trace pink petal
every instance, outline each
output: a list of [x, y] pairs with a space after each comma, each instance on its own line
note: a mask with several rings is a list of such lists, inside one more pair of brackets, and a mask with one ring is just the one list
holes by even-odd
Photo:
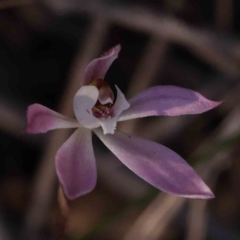
[[113, 135], [104, 135], [100, 129], [93, 130], [103, 142], [125, 165], [139, 176], [157, 188], [162, 190], [168, 193], [184, 197], [206, 199], [215, 197], [211, 191], [189, 165], [177, 154], [164, 146], [151, 141], [146, 140], [131, 136], [118, 132]]
[[111, 118], [103, 119], [99, 119], [101, 126], [103, 129], [104, 134], [109, 134], [107, 133], [113, 134], [116, 128], [117, 121], [120, 114], [125, 110], [130, 107], [130, 106], [125, 97], [125, 96], [117, 86], [115, 86], [117, 90], [117, 98], [115, 103], [113, 107], [112, 108], [113, 112], [113, 116]]
[[215, 102], [207, 99], [200, 94], [194, 91], [174, 86], [156, 86], [142, 92], [137, 95], [129, 100], [130, 108], [123, 112], [120, 117], [119, 121], [121, 121], [135, 118], [139, 118], [149, 116], [174, 116], [190, 114], [197, 114], [205, 112], [213, 108], [218, 106], [222, 102]]
[[61, 147], [58, 151], [56, 155], [56, 169], [59, 180], [63, 187], [64, 192], [67, 198], [74, 199], [87, 193], [93, 190], [96, 184], [97, 175], [95, 159], [92, 145], [91, 132], [90, 130], [82, 128], [78, 128], [73, 134]]
[[113, 62], [118, 56], [119, 53], [121, 49], [121, 46], [119, 45], [116, 46], [110, 49], [106, 52], [99, 58], [93, 60], [87, 67], [84, 73], [83, 81], [81, 82], [81, 86], [85, 85], [89, 85], [93, 80], [100, 78], [100, 79], [104, 79], [106, 73]]
[[79, 123], [73, 119], [70, 119], [46, 107], [39, 104], [33, 104], [28, 107], [27, 113], [27, 117], [28, 123], [26, 129], [27, 133], [44, 133], [50, 130], [62, 128], [75, 128], [79, 127]]
[[94, 128], [99, 127], [100, 125], [99, 119], [93, 116], [92, 111], [93, 106], [95, 105], [98, 99], [99, 93], [98, 89], [94, 86], [82, 86], [76, 94], [74, 98], [73, 104], [74, 110], [75, 115], [80, 124], [87, 128], [91, 129]]
[[126, 99], [125, 96], [119, 88], [115, 85], [115, 86], [117, 90], [117, 98], [115, 104], [114, 103], [113, 109], [114, 117], [118, 117], [122, 112], [130, 107], [130, 105]]

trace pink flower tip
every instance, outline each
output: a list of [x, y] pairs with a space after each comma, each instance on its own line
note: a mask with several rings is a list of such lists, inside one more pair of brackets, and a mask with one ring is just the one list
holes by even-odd
[[198, 199], [202, 200], [206, 200], [215, 198], [215, 196], [210, 190], [209, 192], [199, 196]]
[[119, 44], [115, 46], [105, 52], [100, 56], [103, 57], [108, 57], [113, 54], [117, 54], [118, 56], [118, 52], [119, 53], [121, 49], [121, 45]]
[[220, 101], [214, 101], [214, 107], [213, 108], [218, 106], [222, 104], [222, 103], [226, 101], [224, 100]]
[[25, 132], [28, 133], [36, 133], [39, 131], [36, 131], [34, 122], [35, 116], [35, 109], [39, 107], [39, 104], [33, 104], [29, 106], [28, 105], [27, 112], [27, 125], [25, 129]]

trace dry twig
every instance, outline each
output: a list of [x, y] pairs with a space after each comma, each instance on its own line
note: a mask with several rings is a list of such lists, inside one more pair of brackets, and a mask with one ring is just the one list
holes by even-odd
[[[233, 77], [240, 76], [239, 64], [234, 57], [231, 49], [227, 46], [222, 44], [213, 34], [202, 29], [199, 29], [189, 26], [183, 22], [175, 18], [157, 14], [150, 11], [144, 10], [142, 8], [132, 7], [125, 8], [123, 7], [114, 7], [106, 5], [97, 1], [87, 4], [80, 1], [53, 0], [48, 2], [54, 9], [60, 13], [75, 12], [87, 13], [91, 16], [103, 16], [113, 23], [138, 31], [162, 38], [167, 41], [182, 45], [188, 49], [194, 54], [221, 72], [226, 73]], [[232, 44], [239, 46], [239, 42], [236, 41]]]

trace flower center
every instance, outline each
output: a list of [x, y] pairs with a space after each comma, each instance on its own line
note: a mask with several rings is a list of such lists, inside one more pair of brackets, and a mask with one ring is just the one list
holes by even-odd
[[112, 117], [112, 109], [111, 111], [112, 104], [110, 103], [103, 105], [98, 101], [97, 102], [93, 108], [92, 107], [92, 112], [95, 117], [98, 118], [108, 118]]
[[114, 95], [108, 83], [101, 79], [95, 79], [90, 85], [90, 86], [94, 86], [98, 88], [99, 92], [99, 96], [98, 100], [92, 109], [92, 111], [93, 115], [97, 118], [110, 118], [113, 116], [112, 107], [114, 100]]

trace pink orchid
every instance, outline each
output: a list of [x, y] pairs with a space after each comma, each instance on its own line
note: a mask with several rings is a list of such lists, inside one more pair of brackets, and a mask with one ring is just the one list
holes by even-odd
[[189, 114], [199, 114], [207, 111], [219, 105], [220, 102], [210, 101], [198, 93], [191, 90], [173, 86], [159, 86], [153, 87], [139, 94], [127, 101], [120, 89], [116, 86], [117, 93], [116, 100], [112, 91], [108, 84], [103, 80], [109, 68], [113, 62], [118, 56], [121, 46], [117, 45], [89, 64], [84, 73], [80, 88], [74, 97], [73, 102], [74, 112], [77, 120], [66, 117], [39, 104], [29, 105], [27, 113], [28, 122], [27, 129], [27, 133], [44, 133], [50, 130], [64, 128], [77, 128], [70, 138], [61, 146], [56, 155], [56, 168], [57, 174], [65, 194], [68, 199], [74, 199], [91, 191], [95, 187], [97, 176], [96, 166], [92, 143], [92, 132], [94, 132], [100, 139], [126, 166], [143, 179], [157, 188], [171, 194], [177, 195], [182, 197], [206, 199], [215, 197], [212, 192], [188, 164], [176, 153], [164, 146], [154, 142], [127, 135], [127, 134], [115, 131], [117, 122], [136, 118], [140, 118], [150, 116], [175, 116]]

